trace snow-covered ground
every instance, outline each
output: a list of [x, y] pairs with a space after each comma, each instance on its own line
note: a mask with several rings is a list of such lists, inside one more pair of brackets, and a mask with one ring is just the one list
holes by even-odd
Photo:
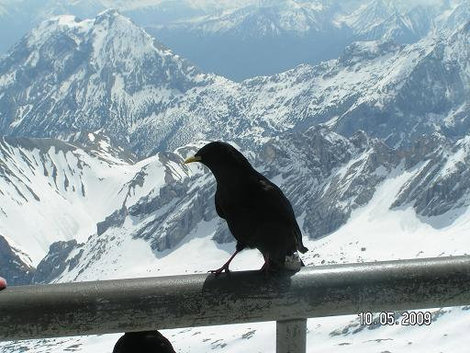
[[[438, 229], [416, 216], [412, 208], [391, 211], [389, 207], [405, 183], [412, 176], [412, 172], [403, 173], [399, 167], [377, 190], [372, 200], [365, 206], [354, 211], [348, 223], [333, 234], [317, 241], [307, 240], [306, 245], [311, 249], [304, 258], [307, 264], [320, 266], [325, 264], [465, 254], [470, 243], [467, 235], [470, 231], [470, 213], [464, 212], [450, 225]], [[308, 319], [308, 352], [467, 352], [470, 337], [465, 334], [470, 327], [470, 317], [467, 306], [431, 310], [435, 319], [430, 326], [412, 327], [397, 326], [389, 327], [360, 327], [357, 315]], [[200, 223], [177, 248], [155, 255], [144, 240], [126, 238], [123, 233], [120, 244], [93, 268], [88, 269], [88, 275], [80, 279], [124, 278], [134, 276], [160, 276], [203, 272], [218, 267], [234, 249], [234, 244], [218, 245], [211, 240], [215, 227], [215, 221]], [[275, 323], [262, 323], [164, 330], [164, 334], [171, 340], [177, 352], [273, 352], [275, 348]], [[5, 352], [27, 351], [32, 352], [110, 352], [120, 334], [99, 336], [50, 339], [0, 344], [0, 351]], [[258, 269], [263, 262], [260, 254], [253, 249], [237, 255], [232, 266], [233, 270]], [[67, 281], [67, 275], [60, 280]]]

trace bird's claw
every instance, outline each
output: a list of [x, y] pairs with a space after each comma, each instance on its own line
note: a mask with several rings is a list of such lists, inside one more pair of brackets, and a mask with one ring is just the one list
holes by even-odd
[[228, 267], [229, 266], [223, 266], [220, 268], [215, 270], [211, 270], [207, 272], [214, 274], [216, 276], [220, 274], [225, 271], [226, 273], [230, 273], [230, 271]]

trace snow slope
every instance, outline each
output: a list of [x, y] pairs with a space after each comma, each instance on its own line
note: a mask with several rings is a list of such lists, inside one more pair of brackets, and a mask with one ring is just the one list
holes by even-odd
[[[328, 237], [315, 241], [307, 241], [307, 245], [311, 250], [304, 258], [309, 265], [321, 266], [322, 264], [435, 256], [462, 255], [468, 247], [469, 213], [462, 214], [453, 225], [444, 229], [436, 230], [420, 220], [411, 208], [400, 210], [390, 210], [391, 205], [403, 186], [413, 176], [413, 172], [405, 172], [400, 166], [380, 185], [371, 201], [366, 206], [356, 209], [347, 225]], [[357, 317], [351, 316], [311, 319], [308, 323], [308, 352], [334, 351], [339, 352], [375, 352], [379, 351], [402, 352], [428, 352], [437, 347], [443, 352], [465, 352], [467, 339], [464, 333], [470, 323], [467, 308], [432, 309], [436, 319], [430, 326], [416, 327], [359, 327]], [[220, 264], [233, 249], [233, 244], [217, 248], [210, 238], [214, 231], [214, 223], [201, 221], [182, 245], [160, 257], [154, 255], [145, 242], [119, 236], [107, 245], [116, 249], [106, 254], [106, 258], [99, 262], [95, 268], [86, 269], [80, 279], [90, 279], [95, 276], [102, 278], [123, 278], [131, 276], [154, 276], [203, 272]], [[268, 352], [274, 350], [275, 327], [273, 323], [260, 323], [214, 327], [193, 328], [163, 331], [179, 352], [205, 352], [212, 350], [219, 352]], [[40, 345], [35, 341], [12, 344], [3, 342], [0, 346], [3, 352], [16, 352], [21, 346], [32, 352], [59, 352], [72, 349], [77, 352], [102, 352], [111, 350], [119, 335], [42, 340]], [[256, 268], [261, 265], [262, 259], [256, 251], [246, 251], [234, 260], [233, 269], [239, 270]], [[180, 261], [182, 255], [186, 260]]]
[[[147, 195], [152, 189], [164, 185], [165, 167], [156, 156], [140, 162], [116, 157], [116, 149], [111, 155], [109, 140], [98, 135], [90, 134], [84, 138], [89, 139], [90, 146], [86, 151], [74, 145], [51, 139], [34, 139], [3, 137], [0, 143], [0, 157], [2, 161], [0, 168], [0, 220], [0, 233], [4, 234], [8, 241], [15, 245], [30, 257], [32, 264], [36, 266], [47, 253], [52, 243], [61, 240], [75, 240], [83, 243], [96, 229], [96, 224], [118, 208], [133, 205], [141, 196]], [[136, 180], [140, 175], [148, 176], [148, 180]]]

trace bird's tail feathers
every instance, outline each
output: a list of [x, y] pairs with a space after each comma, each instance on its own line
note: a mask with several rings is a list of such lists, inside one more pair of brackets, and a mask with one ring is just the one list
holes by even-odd
[[303, 244], [302, 239], [302, 234], [298, 225], [297, 223], [294, 232], [294, 236], [296, 244], [296, 249], [302, 254], [308, 251], [308, 247], [307, 249]]

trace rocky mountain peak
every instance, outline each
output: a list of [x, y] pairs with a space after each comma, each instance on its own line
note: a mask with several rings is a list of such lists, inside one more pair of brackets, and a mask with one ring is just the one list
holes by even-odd
[[168, 102], [192, 88], [205, 85], [211, 80], [210, 76], [202, 74], [199, 70], [158, 42], [141, 28], [115, 10], [107, 10], [91, 20], [80, 20], [72, 16], [59, 16], [42, 23], [23, 39], [0, 64], [0, 125], [3, 133], [44, 137], [60, 137], [64, 139], [79, 131], [95, 131], [104, 127], [103, 133], [123, 143], [131, 125], [143, 118], [162, 110]]
[[105, 22], [109, 22], [113, 21], [117, 18], [121, 18], [123, 17], [119, 11], [118, 9], [113, 8], [109, 8], [99, 13], [94, 20], [95, 25], [96, 24]]

